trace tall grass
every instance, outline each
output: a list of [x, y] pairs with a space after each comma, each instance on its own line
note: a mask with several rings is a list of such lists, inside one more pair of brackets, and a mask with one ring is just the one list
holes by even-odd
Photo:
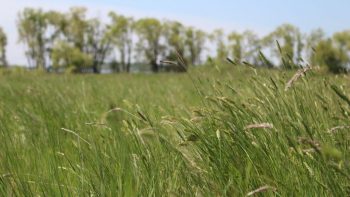
[[0, 193], [5, 196], [79, 196], [235, 196], [258, 195], [294, 196], [345, 196], [350, 194], [349, 145], [349, 76], [320, 75], [315, 71], [310, 71], [303, 77], [298, 77], [285, 92], [286, 85], [294, 75], [293, 71], [274, 71], [261, 69], [221, 67], [216, 70], [205, 68], [195, 71], [194, 80], [190, 80], [186, 75], [174, 75], [62, 76], [39, 75], [33, 76], [2, 76], [0, 80]]

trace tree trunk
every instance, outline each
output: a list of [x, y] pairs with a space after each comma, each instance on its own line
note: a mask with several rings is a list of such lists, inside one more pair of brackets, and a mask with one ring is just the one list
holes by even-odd
[[131, 47], [132, 47], [130, 43], [129, 44], [127, 47], [128, 58], [127, 59], [127, 73], [130, 73], [131, 65], [131, 55], [132, 51]]
[[8, 66], [8, 64], [6, 58], [6, 53], [4, 50], [1, 56], [1, 63], [3, 67], [7, 68]]
[[154, 60], [152, 60], [151, 63], [151, 68], [152, 72], [157, 73], [159, 72], [159, 67], [156, 61]]
[[131, 64], [132, 63], [128, 62], [126, 68], [126, 72], [129, 73], [130, 73], [130, 70]]
[[44, 71], [46, 67], [45, 54], [45, 44], [43, 40], [42, 35], [40, 34], [37, 39], [38, 43], [39, 50], [37, 56], [37, 68]]
[[98, 70], [98, 64], [99, 66], [98, 62], [94, 62], [92, 69], [93, 67], [93, 73], [95, 74], [99, 74], [100, 72], [99, 68]]
[[125, 56], [125, 52], [123, 48], [122, 50], [120, 50], [121, 55], [120, 59], [121, 57], [122, 72], [127, 72], [127, 67], [126, 62], [125, 58], [126, 60]]

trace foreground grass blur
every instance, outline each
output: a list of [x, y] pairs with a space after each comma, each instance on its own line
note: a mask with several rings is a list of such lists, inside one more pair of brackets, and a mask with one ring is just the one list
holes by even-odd
[[0, 193], [5, 196], [23, 195], [34, 196], [80, 195], [87, 196], [239, 196], [259, 194], [283, 196], [345, 196], [350, 194], [350, 171], [349, 156], [350, 134], [349, 75], [324, 75], [312, 70], [285, 92], [285, 85], [293, 75], [294, 71], [279, 71], [234, 67], [225, 67], [216, 69], [201, 68], [184, 75], [163, 74], [155, 75], [109, 75], [101, 76], [89, 75], [73, 76], [69, 75], [17, 74], [2, 75], [0, 81]]

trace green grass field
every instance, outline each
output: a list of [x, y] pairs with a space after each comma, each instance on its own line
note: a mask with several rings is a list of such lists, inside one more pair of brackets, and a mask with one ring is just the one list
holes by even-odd
[[218, 69], [202, 68], [194, 69], [188, 74], [126, 75], [80, 75], [12, 74], [0, 75], [0, 196], [197, 196], [244, 196], [248, 195], [273, 196], [350, 196], [350, 75], [325, 75], [316, 70], [309, 71], [305, 77], [300, 78], [285, 92], [285, 87], [296, 71], [284, 71], [235, 67], [223, 67]]

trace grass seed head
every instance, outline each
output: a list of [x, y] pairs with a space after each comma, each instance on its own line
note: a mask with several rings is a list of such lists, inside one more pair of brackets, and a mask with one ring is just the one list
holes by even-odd
[[247, 196], [253, 196], [260, 193], [265, 192], [269, 190], [274, 191], [276, 191], [276, 188], [266, 185], [267, 186], [263, 186], [259, 188], [248, 193]]
[[307, 72], [313, 68], [309, 67], [304, 67], [306, 68], [302, 68], [298, 70], [288, 82], [286, 85], [285, 90], [285, 91], [289, 91], [287, 90], [290, 89], [293, 85], [300, 77], [305, 76], [306, 72]]
[[245, 130], [256, 129], [272, 129], [274, 128], [273, 124], [267, 123], [263, 123], [259, 124], [255, 124], [249, 125], [245, 127]]

